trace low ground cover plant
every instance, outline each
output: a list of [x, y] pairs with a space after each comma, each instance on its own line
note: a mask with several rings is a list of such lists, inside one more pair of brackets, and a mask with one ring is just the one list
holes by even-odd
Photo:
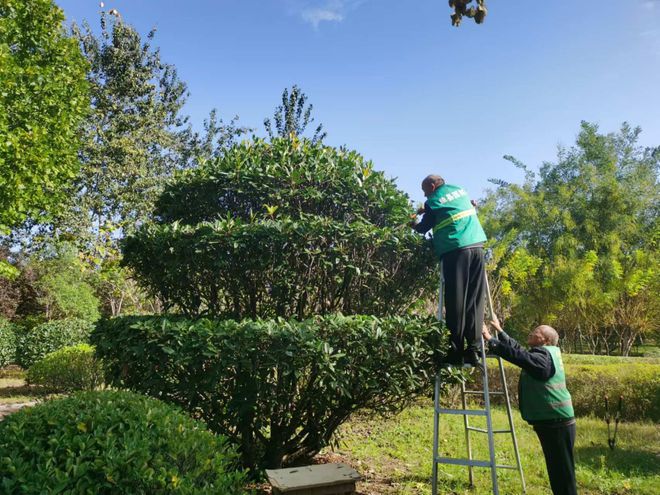
[[445, 329], [434, 318], [353, 316], [332, 315], [298, 322], [294, 320], [192, 320], [179, 317], [128, 317], [101, 321], [92, 336], [98, 354], [108, 366], [108, 384], [134, 390], [177, 404], [206, 422], [212, 430], [227, 437], [238, 446], [245, 467], [273, 468], [307, 462], [332, 440], [336, 429], [358, 410], [385, 413], [400, 410], [429, 388], [433, 374], [433, 349], [444, 349], [437, 343], [446, 341]]
[[68, 398], [49, 401], [13, 414], [0, 423], [0, 492], [7, 493], [39, 494], [44, 493], [93, 493], [100, 494], [121, 493], [144, 494], [162, 493], [201, 494], [213, 493], [232, 495], [243, 493], [244, 475], [235, 469], [236, 455], [223, 437], [214, 435], [200, 422], [194, 420], [176, 408], [155, 399], [124, 391], [79, 392]]
[[27, 373], [27, 384], [39, 386], [45, 392], [70, 392], [84, 390], [94, 390], [103, 383], [103, 371], [101, 361], [96, 358], [94, 348], [88, 344], [79, 344], [75, 346], [68, 346], [48, 354], [42, 359], [30, 367]]

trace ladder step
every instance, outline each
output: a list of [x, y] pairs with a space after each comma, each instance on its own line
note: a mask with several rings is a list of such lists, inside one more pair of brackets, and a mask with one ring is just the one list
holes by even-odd
[[470, 459], [451, 458], [445, 457], [436, 457], [436, 463], [441, 463], [446, 464], [466, 466], [481, 467], [491, 467], [490, 461], [485, 461]]
[[[483, 395], [485, 391], [473, 390], [467, 390], [463, 392], [468, 395]], [[492, 396], [495, 395], [501, 396], [505, 395], [504, 392], [500, 391], [493, 391], [488, 394]]]
[[[467, 429], [473, 431], [484, 433], [488, 433], [487, 429], [469, 426], [468, 425]], [[511, 433], [511, 430], [493, 430], [493, 433]]]
[[[453, 458], [443, 457], [436, 457], [436, 463], [466, 466], [481, 467], [491, 467], [491, 463], [489, 461], [485, 461], [470, 459]], [[517, 466], [503, 465], [499, 465], [495, 464], [497, 469], [505, 469], [516, 470], [519, 468]]]
[[435, 411], [440, 414], [462, 415], [485, 416], [487, 415], [486, 410], [459, 409], [448, 409], [440, 408]]

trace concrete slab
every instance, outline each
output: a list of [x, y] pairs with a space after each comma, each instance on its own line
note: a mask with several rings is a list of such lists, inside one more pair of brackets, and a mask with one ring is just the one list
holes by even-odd
[[273, 487], [275, 494], [284, 493], [291, 495], [322, 495], [349, 494], [355, 492], [355, 483], [362, 478], [352, 467], [342, 463], [305, 466], [274, 470], [266, 470], [269, 481]]

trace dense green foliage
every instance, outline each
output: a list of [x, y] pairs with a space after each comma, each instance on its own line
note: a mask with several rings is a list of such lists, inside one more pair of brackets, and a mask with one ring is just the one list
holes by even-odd
[[80, 237], [95, 236], [89, 241], [98, 244], [96, 255], [102, 259], [106, 253], [102, 249], [106, 243], [112, 244], [112, 236], [120, 229], [127, 231], [146, 219], [165, 179], [179, 163], [181, 150], [189, 137], [184, 117], [179, 114], [187, 96], [185, 84], [179, 80], [175, 68], [161, 61], [159, 50], [150, 45], [155, 33], [151, 31], [145, 41], [135, 29], [121, 20], [101, 14], [101, 35], [96, 35], [87, 24], [82, 27], [74, 26], [73, 33], [90, 65], [88, 77], [90, 83], [92, 111], [84, 126], [85, 139], [81, 151], [83, 166], [70, 197], [70, 208], [67, 216], [61, 220], [59, 227]]
[[399, 410], [429, 386], [433, 372], [432, 353], [443, 352], [444, 332], [437, 320], [430, 318], [378, 318], [370, 316], [327, 316], [301, 322], [278, 320], [191, 320], [173, 317], [128, 317], [101, 321], [92, 336], [98, 354], [109, 368], [108, 383], [152, 395], [177, 404], [205, 421], [213, 431], [226, 436], [239, 446], [243, 464], [247, 467], [275, 467], [309, 460], [331, 441], [334, 432], [354, 411], [367, 410], [380, 413]]
[[202, 423], [193, 420], [173, 407], [156, 400], [127, 392], [105, 391], [80, 393], [68, 398], [51, 401], [19, 411], [0, 422], [0, 485], [3, 493], [41, 494], [46, 493], [146, 494], [161, 493], [202, 494], [215, 493], [229, 495], [242, 493], [243, 474], [233, 471], [235, 456], [224, 439], [208, 432]]
[[[610, 409], [623, 395], [622, 419], [629, 421], [644, 420], [660, 422], [660, 362], [642, 358], [622, 358], [626, 361], [613, 362], [606, 360], [598, 363], [584, 364], [586, 356], [572, 355], [564, 355], [565, 369], [568, 388], [572, 396], [575, 413], [579, 416], [595, 415], [603, 418], [605, 405], [604, 398], [607, 394], [610, 400]], [[505, 363], [508, 386], [516, 403], [519, 374], [519, 369], [512, 365]], [[494, 365], [496, 361], [490, 361], [489, 374], [493, 390], [500, 389], [499, 373]]]
[[583, 123], [575, 147], [560, 150], [557, 163], [545, 163], [538, 176], [510, 157], [516, 165], [526, 170], [526, 181], [522, 186], [502, 183], [481, 206], [480, 214], [493, 248], [491, 280], [501, 315], [512, 318], [508, 325], [517, 328], [530, 328], [539, 323], [553, 324], [563, 334], [566, 348], [608, 353], [615, 349], [625, 356], [640, 336], [650, 336], [658, 332], [660, 317], [660, 252], [658, 248], [660, 229], [660, 186], [658, 179], [660, 152], [650, 149], [642, 149], [636, 144], [640, 131], [626, 125], [616, 134], [601, 134], [595, 125]]
[[16, 339], [15, 328], [13, 324], [3, 318], [0, 318], [0, 368], [8, 365], [14, 362], [16, 350]]
[[75, 40], [65, 35], [62, 24], [65, 15], [49, 0], [16, 1], [0, 0], [0, 232], [6, 233], [9, 228], [19, 223], [28, 215], [34, 215], [60, 207], [63, 196], [63, 186], [74, 178], [79, 166], [77, 155], [79, 140], [79, 125], [88, 108], [88, 89], [85, 79], [86, 64]]
[[62, 348], [87, 342], [93, 326], [89, 321], [77, 319], [65, 319], [61, 320], [55, 320], [39, 324], [18, 334], [16, 356], [16, 363], [24, 368], [28, 368], [48, 354]]
[[428, 246], [408, 228], [410, 205], [406, 195], [354, 151], [339, 150], [306, 140], [280, 138], [268, 143], [259, 140], [234, 146], [222, 156], [203, 167], [184, 173], [167, 187], [158, 202], [156, 211], [157, 223], [147, 225], [126, 240], [124, 248], [125, 263], [134, 270], [141, 282], [162, 299], [168, 307], [177, 307], [190, 315], [205, 313], [236, 318], [251, 317], [295, 316], [300, 319], [313, 315], [340, 311], [344, 313], [399, 314], [412, 307], [433, 291], [435, 262]]
[[70, 392], [84, 390], [94, 390], [102, 384], [104, 379], [102, 363], [95, 357], [95, 349], [88, 344], [79, 344], [74, 346], [68, 346], [48, 354], [29, 368], [26, 378], [27, 384], [39, 386], [46, 392]]
[[37, 293], [37, 299], [46, 318], [51, 319], [77, 318], [93, 322], [100, 317], [99, 302], [89, 281], [90, 273], [86, 266], [80, 261], [79, 253], [71, 243], [49, 244], [30, 259], [31, 268], [37, 272], [37, 279], [33, 285]]

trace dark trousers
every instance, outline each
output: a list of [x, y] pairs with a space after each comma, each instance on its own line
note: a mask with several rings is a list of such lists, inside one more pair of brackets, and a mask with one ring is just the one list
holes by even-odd
[[554, 495], [577, 495], [573, 450], [576, 433], [576, 426], [574, 422], [572, 425], [556, 426], [533, 425], [540, 441], [545, 458], [550, 484]]
[[481, 335], [484, 316], [485, 294], [485, 265], [483, 247], [470, 248], [456, 250], [445, 254], [442, 258], [442, 263], [445, 288], [445, 320], [451, 335], [450, 340], [452, 348], [449, 353], [461, 354], [464, 348], [463, 341], [467, 341], [467, 349], [481, 352]]

